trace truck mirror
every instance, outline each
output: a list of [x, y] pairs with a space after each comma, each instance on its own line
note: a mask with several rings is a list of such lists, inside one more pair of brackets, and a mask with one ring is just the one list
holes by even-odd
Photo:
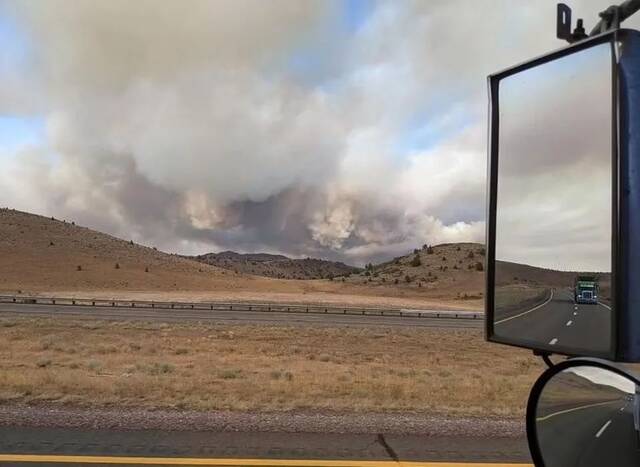
[[486, 336], [490, 341], [530, 348], [540, 352], [601, 357], [613, 360], [640, 361], [640, 340], [633, 337], [640, 332], [640, 301], [640, 276], [640, 250], [640, 105], [640, 32], [622, 29], [605, 33], [489, 76], [490, 112], [487, 247]]
[[573, 465], [590, 466], [609, 465], [614, 458], [616, 466], [627, 467], [640, 465], [640, 381], [629, 373], [604, 361], [585, 359], [576, 359], [563, 362], [547, 370], [536, 383], [531, 392], [527, 409], [527, 431], [530, 450], [536, 466], [557, 467]]

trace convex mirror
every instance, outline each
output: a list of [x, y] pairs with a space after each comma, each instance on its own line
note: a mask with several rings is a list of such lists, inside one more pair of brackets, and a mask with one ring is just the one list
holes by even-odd
[[579, 359], [564, 362], [546, 371], [534, 386], [530, 396], [527, 412], [527, 434], [535, 465], [549, 467], [597, 467], [611, 465], [619, 467], [640, 466], [640, 382], [631, 374], [604, 361]]

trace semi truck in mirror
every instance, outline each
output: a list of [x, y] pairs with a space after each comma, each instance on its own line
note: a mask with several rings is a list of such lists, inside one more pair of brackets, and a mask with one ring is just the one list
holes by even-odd
[[598, 303], [598, 278], [594, 275], [577, 275], [574, 284], [574, 300], [576, 304], [590, 304], [594, 305]]

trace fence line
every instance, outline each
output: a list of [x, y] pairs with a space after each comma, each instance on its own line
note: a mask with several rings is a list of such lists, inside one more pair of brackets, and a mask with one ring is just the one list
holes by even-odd
[[171, 302], [136, 300], [117, 300], [28, 296], [0, 295], [0, 303], [28, 304], [37, 305], [89, 306], [109, 308], [140, 308], [165, 310], [169, 309], [181, 310], [238, 311], [292, 313], [335, 314], [370, 316], [389, 316], [411, 318], [484, 319], [484, 313], [480, 312], [420, 310], [361, 308], [313, 305], [256, 303], [238, 302]]

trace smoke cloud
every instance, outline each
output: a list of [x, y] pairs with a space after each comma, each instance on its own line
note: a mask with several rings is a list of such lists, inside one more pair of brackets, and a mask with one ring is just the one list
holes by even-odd
[[[0, 93], [0, 114], [43, 119], [43, 140], [15, 148], [0, 139], [0, 196], [5, 205], [62, 218], [171, 251], [193, 254], [224, 249], [277, 252], [295, 256], [318, 256], [358, 264], [390, 258], [426, 243], [484, 240], [484, 217], [486, 146], [486, 74], [562, 45], [555, 38], [555, 2], [515, 5], [508, 1], [467, 1], [372, 2], [366, 15], [353, 25], [344, 19], [348, 2], [269, 0], [105, 1], [87, 2], [27, 1], [0, 3], [0, 12], [15, 25], [24, 57], [0, 61], [7, 85]], [[609, 5], [597, 0], [573, 5], [588, 18]]]

